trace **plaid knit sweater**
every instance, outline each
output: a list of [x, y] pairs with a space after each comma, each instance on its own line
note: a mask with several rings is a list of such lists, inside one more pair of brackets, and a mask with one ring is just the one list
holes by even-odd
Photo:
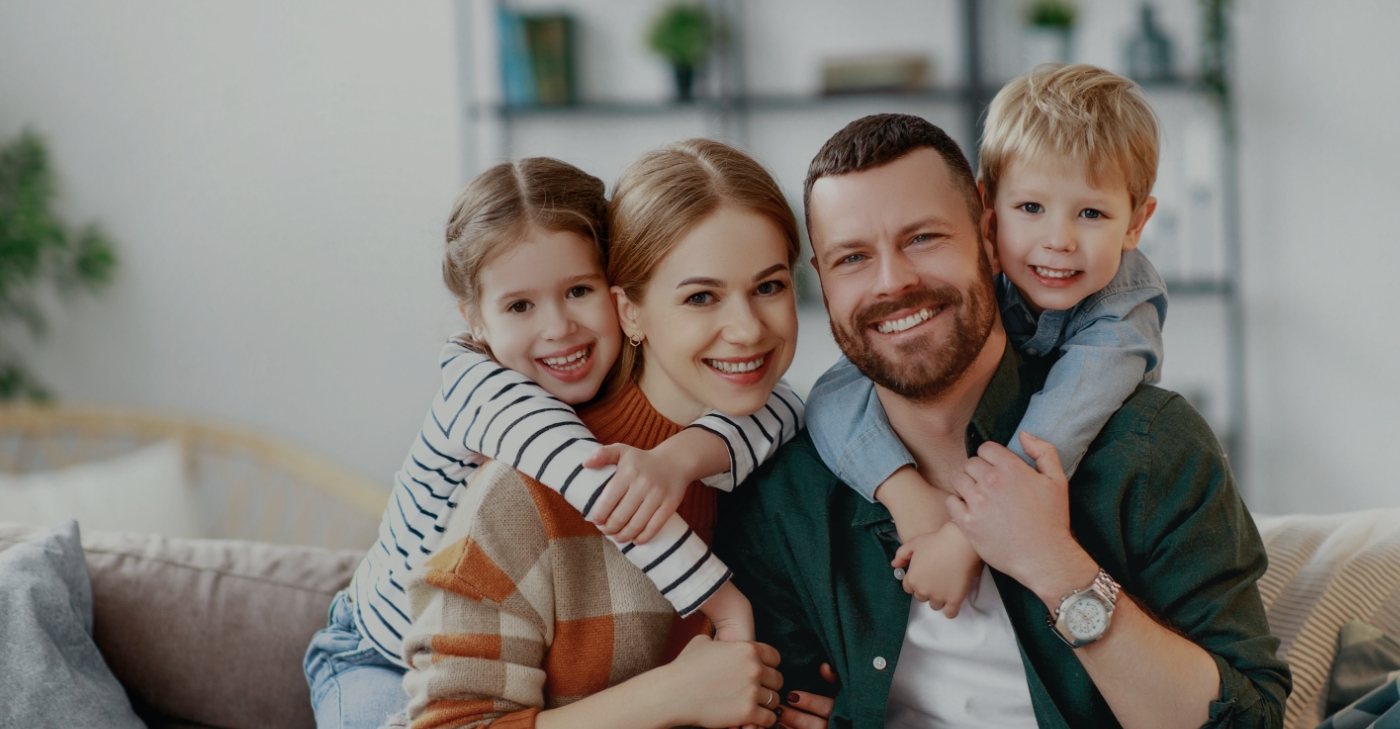
[[[492, 726], [498, 729], [534, 727], [537, 712], [584, 698], [673, 659], [692, 637], [709, 628], [700, 613], [682, 620], [645, 574], [559, 495], [508, 466], [492, 461], [476, 474], [470, 500], [461, 504], [449, 523], [443, 548], [408, 578], [413, 627], [405, 639], [404, 657], [410, 667], [405, 680], [413, 729]], [[681, 429], [657, 413], [634, 385], [579, 414], [601, 443], [623, 442], [641, 448], [652, 448]], [[715, 490], [692, 483], [677, 512], [709, 544], [715, 519]]]

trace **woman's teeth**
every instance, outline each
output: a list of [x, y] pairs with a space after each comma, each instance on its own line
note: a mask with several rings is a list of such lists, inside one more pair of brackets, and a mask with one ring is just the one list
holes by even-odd
[[933, 309], [925, 309], [906, 317], [896, 320], [882, 322], [876, 326], [878, 332], [886, 334], [902, 332], [911, 328], [931, 318], [934, 314]]
[[582, 366], [584, 361], [591, 352], [591, 346], [577, 351], [569, 355], [562, 357], [551, 357], [541, 358], [541, 361], [546, 365], [552, 368], [562, 370], [572, 370]]
[[717, 360], [705, 360], [708, 365], [721, 372], [727, 374], [740, 374], [754, 371], [762, 367], [766, 359], [766, 355], [753, 359], [740, 362]]
[[1069, 270], [1048, 268], [1037, 266], [1032, 266], [1035, 273], [1043, 278], [1060, 279], [1070, 278], [1080, 272], [1073, 270]]

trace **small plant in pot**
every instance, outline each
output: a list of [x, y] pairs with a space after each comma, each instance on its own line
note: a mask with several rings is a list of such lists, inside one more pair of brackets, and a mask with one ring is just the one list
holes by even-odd
[[649, 46], [669, 63], [673, 69], [677, 100], [684, 102], [694, 99], [694, 84], [696, 71], [709, 54], [716, 35], [715, 23], [702, 4], [689, 2], [678, 2], [666, 6], [652, 22], [648, 36]]
[[1022, 43], [1025, 66], [1032, 67], [1043, 62], [1069, 63], [1071, 59], [1071, 37], [1077, 16], [1077, 7], [1069, 0], [1032, 0], [1025, 6], [1024, 15], [1025, 27]]

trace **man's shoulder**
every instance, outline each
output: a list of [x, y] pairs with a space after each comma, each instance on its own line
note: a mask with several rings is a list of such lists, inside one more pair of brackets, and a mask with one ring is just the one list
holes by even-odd
[[1204, 417], [1180, 394], [1158, 386], [1141, 384], [1107, 422], [1085, 456], [1086, 462], [1097, 461], [1118, 464], [1120, 468], [1152, 471], [1172, 468], [1186, 458], [1216, 459], [1225, 468], [1225, 456], [1215, 433]]

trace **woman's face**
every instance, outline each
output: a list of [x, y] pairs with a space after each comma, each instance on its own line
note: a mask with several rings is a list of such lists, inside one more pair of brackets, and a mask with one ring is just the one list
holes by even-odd
[[797, 316], [786, 242], [780, 228], [766, 216], [726, 204], [696, 224], [658, 264], [638, 303], [628, 299], [618, 286], [613, 289], [626, 333], [644, 336], [644, 368], [638, 384], [659, 413], [676, 422], [689, 422], [710, 409], [739, 417], [759, 410], [792, 361], [797, 333]]

